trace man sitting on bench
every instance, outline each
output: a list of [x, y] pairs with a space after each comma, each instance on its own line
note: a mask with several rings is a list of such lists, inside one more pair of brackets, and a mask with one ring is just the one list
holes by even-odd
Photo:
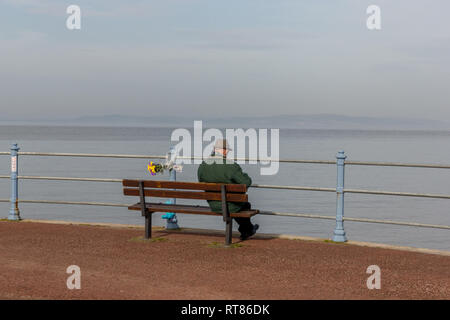
[[[226, 158], [227, 154], [230, 149], [226, 139], [222, 139], [215, 142], [214, 150], [210, 158], [207, 162], [203, 161], [199, 167], [197, 173], [199, 182], [219, 183], [230, 184], [244, 184], [248, 187], [251, 185], [252, 181], [248, 175], [242, 171], [242, 168], [236, 163], [227, 161]], [[241, 234], [240, 239], [244, 240], [254, 235], [259, 227], [258, 224], [253, 225], [249, 218], [239, 217], [241, 218], [234, 218], [240, 227], [238, 229]], [[239, 203], [237, 202], [228, 202], [228, 209], [230, 213], [234, 213], [245, 210], [250, 210], [252, 205], [248, 202]], [[222, 213], [221, 201], [207, 200], [212, 211], [219, 213]]]

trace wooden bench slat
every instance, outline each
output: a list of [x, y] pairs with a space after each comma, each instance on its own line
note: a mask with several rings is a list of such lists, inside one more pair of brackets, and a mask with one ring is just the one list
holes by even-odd
[[[208, 215], [221, 216], [220, 213], [213, 212], [210, 208], [205, 206], [183, 205], [176, 205], [157, 203], [146, 203], [146, 207], [149, 211], [154, 212], [172, 212], [176, 213], [197, 214]], [[249, 210], [245, 211], [241, 211], [236, 213], [230, 213], [230, 217], [252, 217], [260, 212], [257, 210]], [[141, 211], [140, 203], [137, 203], [127, 208], [131, 210]]]
[[[189, 191], [168, 190], [150, 189], [145, 189], [144, 193], [146, 197], [173, 198], [193, 199], [204, 200], [214, 200], [221, 201], [221, 196], [220, 192], [207, 192], [199, 191], [201, 192]], [[246, 194], [229, 193], [227, 196], [227, 201], [236, 202], [248, 202], [248, 195]], [[125, 188], [123, 190], [125, 196], [140, 196], [139, 189]]]
[[[144, 180], [144, 188], [151, 188], [174, 189], [199, 190], [208, 191], [215, 191], [220, 192], [220, 184], [212, 183], [208, 183], [198, 182], [194, 183], [188, 182], [164, 181], [148, 180]], [[243, 184], [226, 184], [226, 191], [233, 193], [243, 193], [247, 192], [247, 186]], [[125, 187], [139, 187], [139, 180], [124, 179], [121, 184]]]

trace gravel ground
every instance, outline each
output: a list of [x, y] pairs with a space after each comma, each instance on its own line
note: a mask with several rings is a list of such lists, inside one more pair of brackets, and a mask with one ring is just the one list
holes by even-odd
[[[446, 256], [405, 251], [312, 241], [277, 239], [251, 239], [242, 242], [237, 238], [233, 238], [234, 248], [222, 248], [223, 236], [177, 233], [168, 233], [163, 230], [154, 230], [153, 241], [142, 241], [143, 230], [139, 229], [83, 225], [69, 225], [26, 222], [13, 222], [1, 221], [0, 226], [0, 299], [225, 299], [450, 299], [450, 256]], [[368, 290], [366, 283], [369, 276], [365, 271], [369, 265], [378, 265], [381, 270], [381, 289]], [[68, 290], [66, 283], [69, 275], [66, 270], [69, 265], [78, 265], [81, 270], [81, 289]]]

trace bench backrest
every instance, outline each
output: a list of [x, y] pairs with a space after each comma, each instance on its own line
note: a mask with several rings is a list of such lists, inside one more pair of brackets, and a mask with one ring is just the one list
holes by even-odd
[[222, 185], [225, 191], [226, 201], [237, 202], [248, 202], [247, 186], [243, 184], [226, 184], [214, 183], [192, 182], [161, 181], [151, 180], [134, 180], [124, 179], [122, 182], [124, 188], [123, 191], [125, 196], [140, 196], [141, 194], [140, 190], [142, 188], [144, 196], [166, 198], [179, 198], [188, 199], [213, 200], [222, 201]]

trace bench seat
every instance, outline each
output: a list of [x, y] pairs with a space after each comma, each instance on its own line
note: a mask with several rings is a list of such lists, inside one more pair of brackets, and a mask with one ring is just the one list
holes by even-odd
[[[207, 215], [222, 216], [222, 214], [211, 211], [210, 206], [188, 205], [175, 204], [153, 203], [146, 203], [146, 209], [150, 212], [169, 212], [191, 214], [198, 214]], [[259, 213], [259, 210], [249, 210], [245, 211], [241, 211], [236, 213], [230, 213], [230, 217], [234, 218], [238, 217], [249, 218]], [[141, 206], [140, 202], [135, 204], [128, 207], [129, 210], [141, 211]]]

